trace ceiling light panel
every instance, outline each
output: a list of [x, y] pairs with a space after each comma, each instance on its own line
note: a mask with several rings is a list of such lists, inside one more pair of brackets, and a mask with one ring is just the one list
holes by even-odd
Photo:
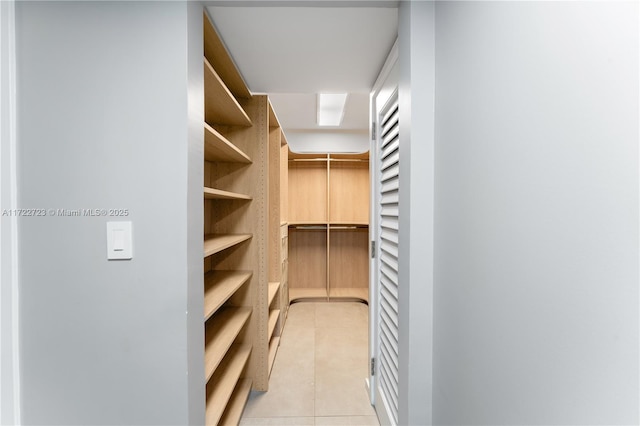
[[347, 97], [347, 93], [332, 94], [322, 93], [317, 96], [317, 122], [319, 126], [327, 126], [336, 127], [341, 125], [344, 115], [344, 111]]

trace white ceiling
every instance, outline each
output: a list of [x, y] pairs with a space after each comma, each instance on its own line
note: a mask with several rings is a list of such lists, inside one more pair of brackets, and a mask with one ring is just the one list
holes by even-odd
[[281, 124], [285, 130], [292, 129], [320, 130], [316, 124], [316, 93], [321, 92], [349, 92], [343, 125], [338, 128], [347, 131], [368, 129], [368, 95], [397, 35], [397, 2], [379, 1], [317, 1], [239, 1], [207, 2], [209, 15], [252, 92], [269, 94]]

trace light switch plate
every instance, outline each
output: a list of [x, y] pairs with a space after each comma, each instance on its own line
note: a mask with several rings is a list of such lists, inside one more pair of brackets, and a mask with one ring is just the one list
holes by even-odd
[[132, 222], [128, 221], [124, 221], [120, 222], [107, 222], [107, 258], [110, 260], [125, 260], [132, 259]]

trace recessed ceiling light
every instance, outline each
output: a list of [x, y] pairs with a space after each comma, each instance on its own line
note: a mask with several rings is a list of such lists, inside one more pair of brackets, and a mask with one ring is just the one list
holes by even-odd
[[347, 97], [347, 93], [331, 94], [322, 93], [317, 95], [317, 122], [319, 126], [339, 126], [343, 119], [345, 106]]

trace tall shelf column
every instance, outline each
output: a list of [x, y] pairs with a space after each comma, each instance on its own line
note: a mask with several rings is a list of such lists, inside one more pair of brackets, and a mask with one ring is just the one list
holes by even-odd
[[205, 12], [204, 21], [205, 124], [203, 201], [204, 205], [204, 290], [206, 413], [206, 425], [238, 424], [250, 391], [267, 391], [270, 372], [274, 362], [289, 301], [283, 299], [286, 270], [282, 265], [281, 205], [286, 205], [286, 198], [281, 200], [281, 169], [282, 147], [287, 145], [284, 134], [266, 95], [252, 95], [244, 82]]

